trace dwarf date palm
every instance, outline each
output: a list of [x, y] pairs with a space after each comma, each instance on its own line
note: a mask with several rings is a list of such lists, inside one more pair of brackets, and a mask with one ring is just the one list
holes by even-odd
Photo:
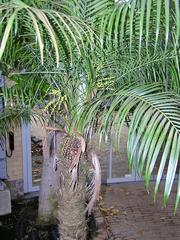
[[[3, 27], [0, 54], [2, 65], [10, 77], [30, 77], [35, 81], [40, 77], [48, 86], [45, 96], [47, 101], [46, 110], [55, 115], [54, 119], [56, 123], [55, 130], [61, 126], [63, 133], [57, 131], [57, 142], [61, 142], [63, 134], [64, 138], [61, 148], [55, 148], [53, 153], [63, 170], [61, 176], [62, 184], [61, 188], [60, 227], [62, 231], [62, 239], [86, 239], [85, 226], [82, 222], [85, 217], [85, 196], [84, 192], [85, 180], [84, 174], [88, 167], [85, 160], [87, 154], [79, 154], [84, 152], [84, 146], [93, 129], [98, 131], [100, 137], [116, 130], [116, 134], [110, 137], [115, 140], [117, 148], [121, 130], [126, 118], [129, 117], [130, 121], [128, 140], [127, 144], [129, 165], [131, 169], [136, 165], [138, 172], [146, 176], [146, 182], [147, 188], [154, 167], [158, 165], [158, 172], [155, 190], [155, 196], [166, 165], [168, 165], [164, 195], [165, 203], [167, 203], [178, 166], [179, 156], [179, 85], [179, 52], [180, 16], [179, 1], [159, 0], [134, 0], [124, 1], [102, 0], [78, 0], [53, 2], [45, 1], [32, 1], [32, 4], [16, 0], [4, 3], [1, 7], [2, 12], [1, 23], [5, 18], [7, 23]], [[76, 215], [83, 216], [76, 226], [74, 218], [68, 219], [71, 211], [67, 204], [78, 206], [73, 209]], [[177, 190], [176, 209], [179, 203], [180, 191], [180, 183]], [[93, 153], [94, 166], [98, 167], [98, 161]], [[100, 179], [97, 174], [94, 178]], [[58, 151], [59, 158], [55, 155]], [[39, 6], [39, 10], [33, 8]], [[12, 50], [11, 45], [16, 46]], [[81, 231], [76, 230], [79, 226]], [[93, 195], [90, 188], [89, 193]]]
[[[18, 1], [5, 1], [1, 5], [1, 37], [0, 56], [3, 73], [8, 78], [14, 81], [15, 85], [3, 88], [3, 95], [5, 99], [6, 110], [1, 117], [1, 121], [6, 115], [6, 124], [1, 125], [1, 132], [13, 126], [20, 125], [20, 119], [23, 118], [25, 122], [30, 120], [30, 115], [36, 104], [41, 104], [45, 106], [45, 99], [50, 102], [52, 94], [56, 98], [55, 91], [60, 95], [57, 99], [61, 99], [60, 92], [65, 97], [59, 107], [58, 113], [63, 115], [62, 120], [59, 125], [64, 128], [66, 137], [68, 137], [67, 130], [71, 122], [71, 110], [73, 101], [72, 97], [78, 94], [80, 83], [76, 81], [77, 77], [73, 79], [66, 72], [73, 74], [73, 68], [72, 64], [74, 56], [81, 58], [82, 53], [86, 57], [85, 48], [87, 45], [90, 50], [95, 39], [93, 31], [82, 21], [76, 17], [69, 14], [68, 8], [64, 5], [56, 3], [48, 4], [48, 1], [41, 2], [37, 1], [26, 2]], [[86, 176], [83, 174], [86, 169], [82, 168], [82, 177], [78, 177], [80, 155], [83, 141], [79, 141], [80, 136], [76, 133], [70, 142], [76, 142], [65, 149], [63, 155], [59, 152], [63, 143], [58, 142], [59, 144], [52, 153], [47, 149], [51, 146], [51, 141], [48, 142], [48, 146], [44, 145], [45, 160], [51, 159], [50, 168], [57, 157], [58, 161], [62, 168], [61, 174], [61, 182], [60, 199], [61, 206], [59, 215], [61, 232], [61, 238], [65, 240], [68, 234], [73, 240], [75, 236], [79, 239], [86, 239], [86, 222], [85, 215], [86, 201], [85, 194], [80, 194], [86, 189]], [[69, 148], [73, 150], [73, 145], [75, 150], [75, 154], [71, 156], [71, 165], [68, 164], [70, 157], [66, 157]], [[49, 103], [44, 111], [54, 113]], [[93, 181], [88, 188], [89, 195], [94, 186]], [[97, 167], [97, 159], [93, 154], [94, 167]], [[65, 195], [68, 195], [72, 202], [71, 205]], [[87, 210], [91, 210], [91, 204], [87, 206]], [[47, 171], [44, 176], [47, 180]], [[70, 204], [74, 209], [69, 209]], [[76, 149], [79, 153], [76, 157]], [[66, 191], [63, 190], [66, 184]], [[65, 220], [68, 215], [68, 222]], [[52, 186], [49, 182], [47, 186]], [[72, 203], [77, 203], [78, 207]], [[80, 211], [78, 206], [82, 206]], [[67, 82], [73, 80], [73, 83]], [[76, 183], [79, 178], [79, 184]], [[77, 71], [79, 75], [81, 71]], [[57, 108], [55, 104], [53, 108]], [[62, 177], [66, 175], [66, 179]], [[59, 141], [62, 141], [62, 136]], [[65, 160], [67, 165], [64, 165]]]

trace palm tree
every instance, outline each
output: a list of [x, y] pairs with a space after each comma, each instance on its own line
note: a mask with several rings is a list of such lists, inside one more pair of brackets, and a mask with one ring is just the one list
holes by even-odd
[[[178, 52], [180, 27], [179, 20], [179, 1], [148, 0], [114, 1], [109, 0], [91, 1], [74, 0], [69, 2], [63, 1], [63, 8], [55, 4], [49, 4], [43, 1], [48, 10], [35, 11], [33, 6], [24, 5], [19, 1], [13, 1], [13, 12], [5, 11], [9, 5], [2, 5], [3, 18], [9, 17], [3, 35], [0, 53], [7, 61], [12, 43], [18, 47], [18, 52], [15, 48], [16, 56], [23, 56], [22, 61], [18, 62], [11, 58], [11, 64], [4, 65], [20, 66], [16, 72], [20, 73], [19, 69], [28, 69], [30, 75], [36, 79], [38, 74], [51, 85], [52, 98], [47, 107], [53, 112], [57, 112], [55, 120], [60, 120], [61, 125], [65, 130], [65, 140], [57, 150], [57, 157], [60, 161], [61, 169], [61, 205], [59, 214], [62, 239], [85, 239], [85, 194], [79, 194], [84, 193], [85, 181], [84, 173], [87, 169], [83, 155], [80, 161], [80, 153], [84, 151], [84, 142], [94, 126], [99, 124], [99, 135], [106, 134], [116, 128], [115, 138], [118, 146], [120, 132], [126, 117], [130, 115], [131, 122], [129, 127], [128, 150], [129, 164], [131, 168], [135, 165], [140, 173], [146, 176], [146, 184], [148, 188], [150, 177], [159, 156], [161, 160], [159, 167], [155, 189], [156, 194], [166, 162], [169, 163], [168, 167], [165, 190], [165, 204], [169, 196], [177, 167], [179, 156], [179, 108], [178, 104], [179, 88], [179, 65]], [[25, 12], [28, 17], [33, 34], [19, 39], [12, 39], [10, 31], [15, 25], [16, 20], [26, 22], [23, 18]], [[45, 13], [54, 31], [46, 25], [47, 21], [41, 19]], [[61, 61], [59, 61], [57, 46], [61, 49]], [[179, 185], [176, 203], [176, 209], [179, 201]], [[38, 67], [39, 57], [44, 65]], [[24, 48], [19, 48], [18, 43], [23, 43]], [[23, 31], [26, 24], [22, 29], [17, 24], [19, 31]], [[70, 22], [71, 28], [63, 20]], [[57, 142], [61, 141], [62, 137], [57, 137]], [[74, 208], [70, 208], [66, 203], [70, 203]], [[35, 43], [33, 47], [26, 42]], [[97, 35], [92, 34], [91, 27]], [[51, 48], [55, 53], [55, 57], [53, 57]], [[54, 67], [55, 59], [58, 67]], [[37, 37], [34, 42], [34, 33]], [[79, 182], [76, 180], [79, 175]], [[63, 13], [58, 13], [63, 9]], [[59, 20], [63, 25], [59, 25]]]
[[[87, 158], [87, 154], [81, 154], [85, 149], [85, 142], [82, 136], [75, 131], [72, 127], [72, 116], [79, 113], [79, 105], [85, 97], [90, 99], [91, 89], [87, 88], [85, 92], [82, 88], [82, 82], [85, 82], [88, 87], [92, 79], [87, 68], [90, 59], [86, 59], [87, 63], [85, 65], [85, 56], [82, 62], [82, 59], [77, 60], [71, 68], [66, 68], [61, 66], [61, 71], [53, 68], [54, 61], [49, 58], [48, 63], [50, 65], [41, 66], [35, 63], [36, 68], [30, 73], [11, 73], [17, 83], [10, 88], [4, 87], [3, 91], [6, 104], [11, 97], [14, 105], [21, 106], [26, 106], [31, 110], [37, 103], [53, 117], [54, 128], [50, 127], [50, 135], [55, 136], [56, 146], [52, 145], [52, 137], [48, 135], [47, 140], [48, 144], [44, 145], [44, 165], [46, 170], [43, 171], [41, 191], [48, 191], [47, 186], [51, 186], [51, 190], [54, 186], [52, 184], [53, 176], [57, 173], [51, 170], [56, 160], [60, 167], [61, 185], [60, 189], [59, 214], [61, 238], [66, 239], [67, 235], [73, 239], [76, 236], [81, 239], [86, 239], [86, 210], [90, 213], [93, 203], [99, 194], [100, 186], [99, 164], [96, 156], [92, 152], [93, 168], [88, 174]], [[53, 208], [44, 206], [42, 197], [48, 197], [51, 204], [52, 202], [52, 197], [55, 198], [51, 191], [51, 195], [40, 195], [40, 200], [39, 213], [42, 220], [46, 217], [46, 222], [51, 220]], [[86, 185], [87, 175], [90, 175], [91, 181], [87, 189]], [[18, 117], [18, 121], [21, 116], [19, 111], [14, 115]], [[42, 78], [38, 78], [40, 72], [45, 73]], [[88, 194], [89, 202], [86, 207], [86, 200]], [[48, 69], [51, 69], [51, 73], [48, 73]], [[11, 109], [11, 117], [14, 111]], [[45, 97], [48, 103], [44, 102]], [[32, 79], [38, 79], [36, 82]], [[81, 173], [78, 178], [78, 172]], [[49, 212], [47, 216], [47, 207]], [[27, 84], [27, 78], [29, 82]], [[49, 173], [51, 171], [51, 176]], [[44, 212], [42, 213], [42, 208]]]
[[[1, 119], [9, 112], [7, 124], [1, 129], [3, 131], [13, 124], [19, 124], [22, 117], [26, 121], [30, 121], [31, 109], [38, 103], [44, 104], [43, 100], [53, 98], [45, 108], [52, 114], [57, 109], [56, 119], [58, 123], [64, 130], [66, 138], [65, 141], [67, 147], [63, 146], [64, 155], [60, 150], [64, 144], [64, 140], [58, 131], [56, 140], [58, 144], [52, 155], [49, 150], [51, 141], [47, 140], [49, 145], [45, 147], [44, 167], [51, 161], [49, 165], [49, 172], [56, 154], [61, 168], [61, 190], [59, 215], [61, 236], [62, 239], [66, 239], [67, 235], [73, 239], [75, 236], [79, 239], [86, 239], [86, 211], [90, 211], [93, 203], [99, 191], [99, 187], [95, 189], [94, 180], [95, 178], [96, 185], [100, 184], [99, 175], [92, 174], [96, 171], [91, 170], [92, 182], [88, 185], [87, 194], [92, 197], [86, 207], [86, 193], [82, 194], [86, 188], [86, 161], [81, 160], [82, 164], [79, 161], [81, 153], [85, 151], [85, 144], [83, 138], [71, 129], [72, 113], [78, 112], [78, 105], [81, 100], [82, 90], [82, 81], [86, 81], [81, 74], [88, 76], [86, 64], [82, 63], [82, 61], [90, 62], [90, 50], [94, 41], [98, 40], [93, 37], [93, 31], [86, 24], [76, 17], [63, 12], [57, 11], [59, 4], [54, 4], [55, 10], [50, 7], [47, 10], [34, 4], [36, 4], [33, 0], [31, 5], [20, 1], [13, 1], [9, 4], [2, 4], [2, 19], [9, 18], [3, 26], [1, 49], [2, 66], [5, 74], [17, 83], [10, 88], [3, 87], [3, 95], [6, 103], [11, 99], [11, 104], [6, 104], [6, 110]], [[47, 168], [43, 175], [42, 183], [47, 190], [46, 179], [50, 180]], [[96, 155], [92, 154], [94, 169], [98, 169], [99, 165]], [[80, 168], [82, 172], [81, 177], [78, 178], [78, 185], [76, 177]], [[29, 31], [24, 37], [19, 33]], [[55, 104], [56, 96], [61, 103]], [[16, 30], [13, 36], [13, 28], [15, 23]], [[52, 46], [55, 50], [55, 58], [53, 55]], [[59, 50], [61, 50], [61, 61], [59, 58]], [[88, 46], [88, 58], [85, 50]], [[12, 45], [17, 46], [17, 48], [11, 49]], [[49, 201], [53, 198], [46, 193], [46, 197], [52, 198]], [[44, 195], [40, 195], [40, 203]], [[74, 64], [74, 57], [76, 54], [76, 61]], [[71, 150], [75, 151], [71, 157]], [[48, 186], [52, 185], [52, 182], [48, 182]], [[49, 217], [47, 214], [42, 217]], [[61, 118], [59, 114], [63, 114]], [[62, 22], [65, 25], [61, 26]], [[88, 78], [89, 82], [92, 79]], [[51, 177], [53, 178], [52, 172]]]
[[[74, 78], [72, 83], [68, 81], [73, 71], [72, 63], [75, 55], [80, 67], [80, 60], [82, 53], [86, 58], [85, 47], [91, 48], [94, 40], [93, 31], [82, 21], [75, 16], [70, 15], [68, 10], [69, 2], [64, 4], [46, 1], [41, 2], [37, 1], [18, 1], [5, 1], [0, 5], [1, 13], [1, 39], [0, 54], [1, 64], [4, 75], [16, 82], [16, 84], [10, 88], [5, 87], [3, 90], [3, 95], [5, 99], [6, 108], [5, 112], [1, 115], [1, 123], [5, 116], [7, 121], [1, 126], [2, 133], [10, 127], [20, 125], [21, 117], [26, 121], [30, 121], [30, 116], [36, 103], [42, 103], [46, 96], [48, 100], [47, 92], [53, 89], [60, 94], [59, 98], [63, 95], [68, 94], [63, 90], [69, 90], [70, 94], [76, 94], [79, 89], [75, 89], [73, 93], [73, 88], [79, 88], [79, 84]], [[79, 218], [79, 222], [72, 223], [72, 218], [69, 218], [68, 226], [68, 230], [62, 228], [67, 228], [65, 222], [65, 216], [69, 206], [64, 206], [59, 211], [65, 210], [65, 214], [61, 213], [61, 236], [71, 232], [71, 236], [82, 236], [83, 240], [86, 235], [85, 204], [85, 200], [84, 196], [78, 193], [85, 185], [85, 177], [82, 178], [82, 187], [79, 189], [81, 180], [76, 188], [75, 182], [70, 184], [72, 174], [69, 172], [70, 166], [66, 166], [63, 173], [69, 175], [69, 179], [66, 179], [67, 184], [74, 185], [73, 196], [78, 196], [71, 199], [79, 199], [82, 206], [81, 215], [76, 209], [73, 203], [74, 211], [71, 210], [72, 216], [76, 211], [75, 219]], [[62, 101], [64, 108], [64, 118], [68, 120], [70, 125], [71, 116], [70, 116], [72, 104], [70, 105], [73, 101], [72, 96], [69, 96], [68, 102], [66, 107], [66, 98]], [[47, 150], [45, 158], [52, 159]], [[77, 143], [77, 149], [80, 148], [82, 143]], [[60, 197], [63, 204], [64, 195]], [[72, 166], [77, 168], [78, 162]], [[65, 81], [62, 76], [68, 77]], [[80, 136], [74, 141], [79, 141]], [[61, 113], [61, 105], [58, 113]], [[50, 108], [49, 104], [46, 108]], [[45, 172], [46, 178], [48, 174]], [[96, 156], [93, 160], [96, 161]], [[88, 190], [91, 191], [91, 186]], [[42, 66], [39, 66], [40, 62]], [[60, 82], [62, 79], [64, 82]], [[58, 152], [60, 147], [58, 146]]]

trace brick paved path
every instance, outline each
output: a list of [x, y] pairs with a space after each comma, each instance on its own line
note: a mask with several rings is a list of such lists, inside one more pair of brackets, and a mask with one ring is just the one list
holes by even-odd
[[[175, 190], [173, 190], [173, 194], [169, 204], [166, 209], [162, 208], [162, 194], [159, 193], [157, 201], [154, 205], [152, 198], [152, 184], [151, 184], [149, 196], [147, 193], [144, 186], [144, 183], [124, 183], [122, 184], [114, 185], [103, 188], [103, 195], [104, 207], [113, 209], [117, 214], [109, 214], [106, 218], [107, 221], [113, 234], [112, 240], [176, 240], [180, 240], [180, 210], [179, 208], [175, 217], [173, 214], [173, 199], [175, 196]], [[160, 191], [162, 193], [162, 184]]]

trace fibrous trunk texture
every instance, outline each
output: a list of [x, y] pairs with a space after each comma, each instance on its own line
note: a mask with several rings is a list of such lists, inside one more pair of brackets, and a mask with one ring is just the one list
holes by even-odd
[[[60, 196], [58, 216], [59, 224], [60, 240], [86, 240], [86, 234], [87, 230], [86, 225], [86, 215], [85, 211], [86, 197], [86, 162], [84, 156], [81, 155], [80, 161], [76, 158], [78, 151], [81, 146], [79, 139], [74, 137], [67, 137], [64, 139], [63, 152], [59, 148], [58, 155], [58, 159], [60, 159], [60, 190], [59, 192]], [[72, 169], [72, 163], [76, 160], [78, 161], [77, 168]]]
[[59, 169], [56, 165], [55, 145], [54, 147], [54, 145], [56, 141], [56, 136], [55, 132], [47, 132], [46, 137], [44, 141], [43, 148], [43, 166], [41, 180], [40, 192], [39, 199], [38, 220], [39, 225], [40, 224], [49, 224], [56, 223], [57, 221], [57, 216], [58, 202], [57, 193], [59, 189]]

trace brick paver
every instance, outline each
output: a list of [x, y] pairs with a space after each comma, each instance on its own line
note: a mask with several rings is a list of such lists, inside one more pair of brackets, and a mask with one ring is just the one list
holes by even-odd
[[179, 208], [175, 217], [173, 211], [173, 207], [175, 195], [175, 188], [174, 190], [167, 208], [165, 210], [162, 206], [162, 200], [163, 184], [161, 184], [160, 191], [158, 198], [155, 204], [154, 204], [152, 196], [153, 183], [151, 184], [149, 194], [145, 191], [144, 183], [122, 183], [124, 184], [119, 184], [105, 187], [103, 190], [103, 195], [104, 207], [108, 209], [114, 209], [116, 214], [109, 214], [106, 218], [108, 225], [110, 225], [110, 228], [113, 235], [112, 239], [119, 240], [180, 240], [180, 210]]

